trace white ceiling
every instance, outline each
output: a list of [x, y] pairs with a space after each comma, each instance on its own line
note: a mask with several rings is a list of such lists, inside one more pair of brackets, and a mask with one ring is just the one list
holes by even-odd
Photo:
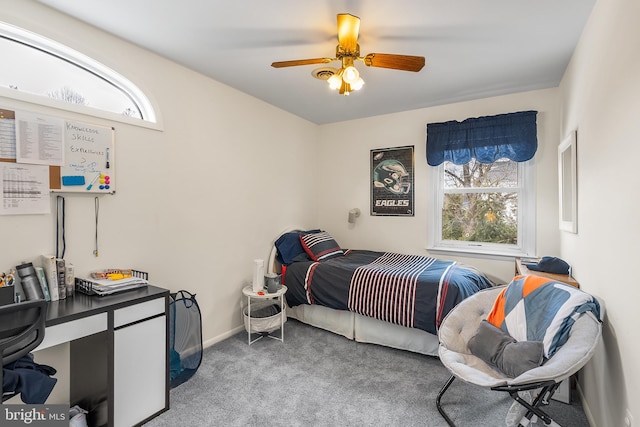
[[[288, 0], [82, 0], [37, 0], [43, 3], [200, 72], [214, 79], [315, 123], [323, 124], [523, 91], [554, 87], [558, 85], [593, 6], [595, 0], [339, 0], [320, 1]], [[334, 57], [337, 43], [336, 17], [337, 13], [350, 13], [361, 18], [359, 43], [362, 56], [373, 52], [425, 56], [427, 65], [418, 73], [367, 67], [359, 60], [356, 65], [366, 83], [361, 91], [344, 96], [329, 90], [326, 82], [313, 78], [311, 74], [320, 64], [276, 69], [269, 65], [274, 61], [327, 57]]]

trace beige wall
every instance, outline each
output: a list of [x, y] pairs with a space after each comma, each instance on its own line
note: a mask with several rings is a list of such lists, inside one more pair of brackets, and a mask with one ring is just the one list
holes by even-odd
[[625, 426], [625, 411], [629, 407], [636, 426], [640, 420], [640, 369], [638, 365], [640, 346], [636, 327], [640, 289], [633, 275], [638, 253], [640, 205], [638, 197], [638, 160], [640, 156], [640, 36], [640, 3], [636, 0], [599, 0], [596, 5], [560, 87], [562, 94], [562, 136], [577, 128], [578, 184], [578, 234], [561, 233], [561, 255], [572, 262], [575, 275], [585, 290], [601, 297], [606, 308], [603, 329], [603, 341], [592, 361], [582, 372], [581, 384], [586, 400], [585, 405], [595, 425], [600, 427]]
[[[331, 124], [322, 126], [318, 155], [319, 185], [316, 189], [320, 226], [333, 234], [340, 245], [350, 248], [385, 250], [426, 255], [428, 220], [431, 214], [431, 169], [426, 162], [426, 123], [438, 122], [527, 110], [538, 110], [538, 150], [535, 158], [537, 203], [536, 216], [537, 254], [557, 255], [559, 250], [557, 185], [558, 103], [558, 89], [549, 89], [428, 108], [401, 113]], [[415, 217], [382, 217], [370, 215], [370, 150], [373, 149], [413, 145], [415, 156]], [[507, 283], [514, 275], [514, 261], [512, 257], [465, 257], [442, 253], [432, 254], [441, 258], [460, 260], [479, 267], [498, 282]], [[348, 211], [356, 207], [363, 212], [354, 225], [347, 222]]]
[[[308, 190], [313, 184], [313, 165], [299, 160], [313, 158], [316, 152], [317, 126], [185, 68], [78, 22], [31, 1], [4, 1], [0, 11], [0, 20], [13, 24], [54, 39], [104, 63], [132, 80], [153, 98], [163, 119], [163, 132], [59, 111], [0, 97], [2, 107], [41, 111], [49, 114], [115, 126], [116, 144], [117, 194], [100, 198], [99, 258], [93, 256], [95, 227], [94, 198], [81, 195], [66, 195], [67, 258], [81, 274], [98, 268], [133, 267], [149, 272], [154, 283], [175, 291], [183, 289], [196, 293], [203, 313], [204, 341], [210, 343], [230, 335], [241, 327], [240, 303], [242, 286], [250, 282], [252, 259], [267, 257], [274, 237], [289, 224], [312, 224], [315, 219], [315, 200]], [[0, 248], [0, 271], [5, 271], [23, 261], [30, 261], [42, 253], [55, 253], [55, 219], [53, 215], [0, 216], [0, 233], [4, 242]], [[287, 164], [286, 174], [273, 166]], [[284, 191], [297, 197], [282, 197]]]

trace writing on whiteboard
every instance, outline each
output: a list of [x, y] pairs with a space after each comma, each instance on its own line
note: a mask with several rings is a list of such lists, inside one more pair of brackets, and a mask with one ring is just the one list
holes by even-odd
[[87, 142], [95, 142], [95, 135], [99, 134], [99, 130], [95, 128], [85, 126], [81, 126], [73, 123], [67, 122], [66, 124], [67, 138], [73, 141], [77, 140]]
[[96, 150], [90, 148], [74, 146], [75, 145], [70, 145], [69, 147], [69, 151], [73, 153], [79, 153], [96, 155], [103, 156], [105, 155], [105, 151], [103, 149], [102, 151]]

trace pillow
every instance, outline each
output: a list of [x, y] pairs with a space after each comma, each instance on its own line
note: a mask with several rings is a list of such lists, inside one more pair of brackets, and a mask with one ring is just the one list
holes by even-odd
[[300, 235], [300, 239], [302, 246], [307, 254], [310, 256], [313, 261], [323, 261], [344, 255], [344, 251], [339, 246], [337, 242], [326, 232], [321, 231], [323, 232]]
[[515, 378], [529, 370], [542, 365], [544, 358], [543, 351], [544, 353], [543, 343], [538, 341], [517, 341], [512, 337], [484, 319], [480, 324], [476, 334], [469, 340], [468, 344], [470, 352], [488, 364], [493, 366], [505, 375], [511, 378]]
[[322, 230], [316, 229], [317, 230], [287, 232], [282, 235], [276, 240], [275, 245], [277, 250], [276, 259], [283, 265], [288, 265], [297, 261], [307, 261], [311, 260], [301, 245], [300, 234], [313, 233], [319, 232]]

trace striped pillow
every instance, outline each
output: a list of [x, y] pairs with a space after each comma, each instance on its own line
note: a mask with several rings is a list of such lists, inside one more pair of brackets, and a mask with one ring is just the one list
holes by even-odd
[[326, 231], [321, 231], [323, 232], [300, 235], [300, 240], [303, 248], [313, 261], [324, 261], [336, 257], [344, 255], [344, 251], [339, 246], [337, 242]]

